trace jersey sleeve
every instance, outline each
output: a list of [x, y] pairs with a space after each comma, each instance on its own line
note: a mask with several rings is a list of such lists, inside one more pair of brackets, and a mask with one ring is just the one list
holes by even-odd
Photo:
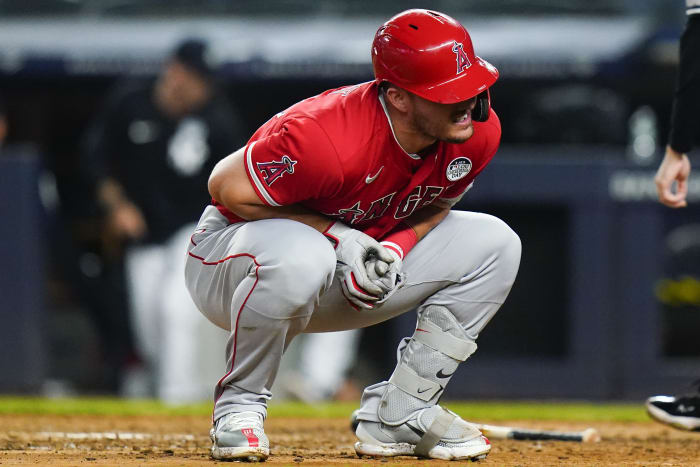
[[265, 204], [273, 206], [289, 205], [317, 198], [329, 197], [335, 194], [342, 186], [343, 176], [335, 148], [326, 134], [316, 121], [307, 117], [292, 117], [280, 122], [273, 122], [270, 132], [258, 132], [245, 147], [245, 165], [247, 174], [257, 194]]
[[480, 124], [475, 130], [474, 141], [469, 140], [473, 146], [467, 151], [475, 155], [472, 161], [473, 165], [469, 174], [445, 190], [440, 197], [440, 200], [454, 206], [468, 190], [472, 188], [475, 179], [479, 174], [488, 164], [492, 159], [497, 151], [500, 144], [501, 134], [501, 129], [500, 120], [492, 108], [488, 120]]
[[669, 143], [673, 149], [681, 153], [689, 152], [692, 148], [696, 141], [700, 119], [697, 111], [700, 101], [700, 13], [689, 15], [683, 34], [680, 40], [680, 61], [672, 109]]

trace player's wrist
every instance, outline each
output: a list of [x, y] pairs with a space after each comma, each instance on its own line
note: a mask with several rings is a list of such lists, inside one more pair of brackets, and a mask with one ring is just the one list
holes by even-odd
[[675, 149], [669, 144], [666, 148], [666, 155], [667, 157], [671, 157], [679, 160], [684, 158], [685, 154], [684, 152], [678, 151]]
[[404, 252], [402, 247], [394, 242], [388, 241], [383, 241], [379, 243], [388, 250], [391, 254], [395, 256], [396, 259], [403, 260], [404, 256]]
[[339, 246], [343, 237], [349, 230], [354, 230], [342, 223], [334, 219], [326, 228], [322, 233], [333, 245], [336, 250]]
[[418, 237], [414, 229], [409, 225], [404, 223], [395, 228], [382, 240], [381, 244], [399, 256], [402, 261], [409, 252], [418, 242]]
[[98, 187], [98, 204], [105, 213], [110, 214], [129, 206], [134, 205], [126, 196], [123, 189], [119, 183], [109, 177], [101, 182]]
[[103, 204], [102, 207], [104, 213], [109, 216], [114, 216], [120, 213], [131, 211], [138, 210], [138, 207], [133, 203], [127, 199], [120, 199], [122, 200], [115, 201], [108, 203]]

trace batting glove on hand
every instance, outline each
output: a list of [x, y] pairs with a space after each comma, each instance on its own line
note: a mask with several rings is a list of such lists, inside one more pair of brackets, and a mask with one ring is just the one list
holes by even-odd
[[399, 289], [405, 284], [405, 273], [402, 272], [402, 259], [398, 253], [391, 248], [387, 248], [394, 259], [392, 263], [387, 263], [375, 257], [370, 258], [365, 264], [370, 280], [383, 289], [383, 295], [377, 303], [380, 304], [384, 302]]
[[373, 282], [369, 277], [365, 264], [370, 258], [376, 258], [389, 265], [394, 261], [394, 257], [387, 249], [374, 239], [360, 231], [349, 227], [339, 222], [335, 222], [328, 227], [324, 233], [334, 244], [338, 264], [337, 267], [341, 275], [340, 280], [340, 285], [347, 300], [357, 307], [365, 309], [374, 309], [374, 302], [378, 301], [385, 291], [381, 286]]

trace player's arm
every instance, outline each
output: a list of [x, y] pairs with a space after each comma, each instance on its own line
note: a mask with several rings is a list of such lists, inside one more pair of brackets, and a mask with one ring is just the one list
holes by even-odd
[[[675, 208], [683, 207], [687, 206], [688, 180], [691, 170], [691, 164], [686, 154], [675, 151], [671, 145], [667, 145], [666, 152], [664, 158], [657, 171], [654, 179], [656, 186], [658, 195], [660, 202], [667, 206]], [[676, 187], [675, 192], [673, 191], [674, 182]]]
[[107, 215], [107, 223], [109, 228], [119, 237], [130, 239], [137, 239], [141, 238], [146, 234], [148, 229], [146, 220], [140, 208], [133, 203], [127, 196], [123, 187], [118, 181], [111, 177], [106, 177], [97, 182], [97, 198], [99, 203], [105, 211]]
[[405, 220], [404, 222], [410, 226], [416, 234], [417, 241], [419, 241], [423, 238], [445, 218], [451, 209], [451, 205], [444, 203], [437, 199], [435, 202], [420, 209]]
[[389, 263], [379, 258], [368, 261], [366, 265], [370, 277], [375, 283], [380, 284], [387, 292], [382, 300], [385, 300], [398, 290], [405, 282], [402, 270], [402, 261], [411, 249], [446, 217], [451, 208], [452, 204], [437, 199], [432, 205], [425, 206], [404, 220], [384, 237], [381, 243], [388, 251], [394, 259]]
[[441, 200], [437, 200], [431, 204], [422, 208], [404, 220], [383, 238], [381, 244], [395, 253], [395, 256], [402, 260], [414, 246], [444, 219], [450, 211], [452, 204]]
[[105, 216], [105, 223], [110, 233], [120, 239], [139, 239], [146, 235], [148, 228], [146, 220], [141, 210], [129, 197], [124, 187], [113, 174], [112, 167], [114, 160], [118, 160], [119, 149], [124, 138], [126, 126], [131, 114], [125, 108], [131, 92], [129, 88], [120, 86], [111, 93], [99, 115], [95, 118], [85, 135], [81, 145], [81, 171], [86, 180], [95, 191], [97, 201]]
[[275, 218], [284, 218], [300, 222], [310, 226], [320, 232], [324, 232], [331, 223], [330, 219], [299, 204], [295, 204], [284, 206], [269, 206], [264, 203], [257, 194], [246, 172], [244, 164], [244, 154], [245, 148], [241, 148], [218, 162], [211, 173], [208, 183], [209, 191], [212, 197], [232, 212], [244, 219], [251, 221], [256, 220]]
[[374, 284], [368, 276], [365, 261], [370, 251], [389, 264], [394, 260], [389, 251], [385, 249], [374, 239], [365, 234], [326, 217], [298, 204], [279, 206], [268, 206], [260, 199], [249, 178], [244, 165], [244, 147], [223, 159], [215, 166], [209, 179], [208, 188], [213, 198], [237, 215], [249, 221], [274, 218], [289, 219], [306, 224], [322, 233], [333, 243], [338, 262], [344, 264], [345, 269], [341, 285], [346, 298], [354, 308], [373, 309], [374, 304], [385, 291], [381, 285]]
[[700, 99], [700, 28], [700, 15], [690, 15], [680, 42], [680, 63], [673, 105], [671, 120], [671, 129], [665, 155], [656, 173], [655, 182], [660, 202], [670, 207], [677, 208], [687, 206], [688, 179], [691, 171], [691, 165], [686, 153], [691, 150], [699, 120], [697, 110]]

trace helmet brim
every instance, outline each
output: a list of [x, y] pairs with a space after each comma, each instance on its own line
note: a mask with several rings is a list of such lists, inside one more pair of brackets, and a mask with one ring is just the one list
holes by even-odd
[[413, 87], [410, 91], [423, 98], [436, 103], [449, 104], [465, 101], [479, 94], [487, 89], [497, 81], [499, 75], [498, 71], [493, 65], [477, 56], [475, 62], [462, 73], [458, 75], [453, 79], [433, 85], [432, 84], [420, 87]]

